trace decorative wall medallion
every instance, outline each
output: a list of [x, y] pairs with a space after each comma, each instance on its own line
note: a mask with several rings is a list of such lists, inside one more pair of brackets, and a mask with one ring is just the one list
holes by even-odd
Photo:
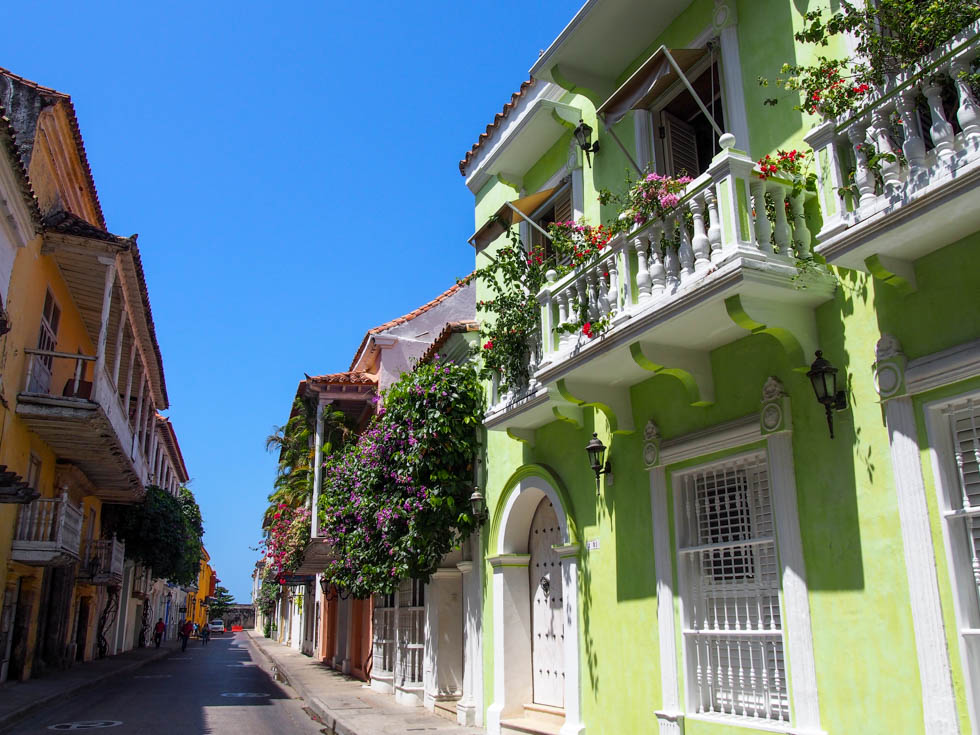
[[661, 438], [656, 424], [650, 419], [645, 426], [644, 433], [643, 459], [645, 466], [649, 469], [659, 463], [659, 458]]
[[762, 393], [762, 405], [760, 413], [760, 429], [763, 434], [769, 434], [783, 431], [787, 431], [791, 428], [789, 399], [782, 383], [776, 376], [770, 376], [764, 385]]
[[712, 17], [712, 22], [715, 29], [721, 29], [733, 22], [733, 16], [730, 8], [726, 0], [715, 0], [715, 8]]
[[875, 389], [883, 400], [905, 394], [904, 376], [907, 359], [901, 349], [900, 343], [893, 335], [883, 334], [876, 344], [875, 351], [876, 361], [873, 367]]

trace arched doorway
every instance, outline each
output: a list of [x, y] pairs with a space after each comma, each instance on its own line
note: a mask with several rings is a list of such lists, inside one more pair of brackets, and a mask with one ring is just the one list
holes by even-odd
[[579, 546], [571, 537], [567, 497], [556, 489], [557, 483], [542, 467], [539, 475], [526, 470], [510, 483], [498, 512], [491, 538], [489, 562], [492, 568], [494, 687], [494, 700], [487, 712], [488, 731], [494, 735], [510, 722], [546, 712], [564, 735], [581, 735], [585, 730], [581, 721], [580, 698], [577, 576]]

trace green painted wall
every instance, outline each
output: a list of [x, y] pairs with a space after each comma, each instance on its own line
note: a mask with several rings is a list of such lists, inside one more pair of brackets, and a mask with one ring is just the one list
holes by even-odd
[[[750, 334], [711, 353], [716, 403], [703, 408], [691, 407], [681, 381], [666, 374], [650, 378], [630, 388], [635, 427], [653, 418], [665, 438], [678, 437], [759, 411], [762, 385], [771, 374], [780, 378], [790, 394], [799, 517], [808, 584], [822, 727], [829, 735], [921, 733], [923, 712], [906, 573], [884, 413], [871, 378], [875, 344], [883, 332], [897, 336], [910, 360], [974, 339], [980, 334], [980, 272], [974, 263], [980, 235], [974, 235], [916, 261], [917, 291], [907, 295], [862, 273], [832, 268], [839, 285], [833, 298], [815, 310], [820, 347], [847, 380], [848, 409], [834, 415], [836, 439], [829, 439], [823, 409], [815, 400], [808, 381], [774, 338]], [[581, 429], [559, 421], [539, 429], [533, 449], [498, 432], [487, 433], [487, 500], [495, 508], [512, 473], [532, 462], [550, 467], [568, 491], [583, 544], [579, 592], [583, 717], [590, 735], [655, 731], [653, 713], [661, 704], [656, 588], [648, 472], [642, 467], [640, 434], [612, 436], [603, 414], [586, 409]], [[814, 120], [795, 111], [788, 95], [773, 108], [762, 103], [779, 91], [757, 86], [759, 75], [775, 76], [781, 63], [798, 59], [791, 34], [801, 26], [800, 11], [828, 5], [827, 0], [802, 4], [775, 0], [738, 2], [738, 35], [753, 157], [798, 144]], [[923, 463], [945, 621], [962, 732], [969, 732], [961, 663], [935, 490], [921, 410], [925, 402], [980, 386], [979, 379], [916, 398]], [[601, 151], [584, 170], [586, 217], [592, 222], [608, 217], [595, 200], [599, 187], [621, 188], [627, 159], [603, 131]], [[714, 3], [697, 0], [621, 74], [620, 82], [659, 45], [682, 46], [705, 29]], [[484, 569], [484, 694], [487, 707], [494, 702], [492, 568]], [[594, 430], [608, 447], [615, 481], [598, 495], [583, 448]], [[569, 142], [567, 136], [542, 155], [524, 177], [526, 191], [537, 191], [566, 161]], [[499, 182], [489, 182], [476, 198], [477, 227], [516, 191]], [[688, 735], [758, 732], [750, 728], [688, 719]], [[578, 107], [596, 131], [593, 101], [574, 89], [562, 101]], [[632, 153], [634, 127], [629, 115], [615, 130]], [[584, 541], [598, 539], [600, 549], [586, 553]], [[675, 600], [678, 653], [681, 649], [679, 612]]]

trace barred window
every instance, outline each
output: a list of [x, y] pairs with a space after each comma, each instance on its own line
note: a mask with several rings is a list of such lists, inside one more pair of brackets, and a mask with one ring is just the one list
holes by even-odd
[[423, 678], [424, 638], [425, 611], [424, 604], [424, 584], [417, 580], [402, 580], [398, 592], [399, 615], [398, 620], [398, 672], [396, 684], [400, 686], [421, 686]]
[[788, 724], [790, 715], [779, 592], [779, 574], [766, 457], [762, 452], [704, 466], [677, 476], [678, 557], [684, 614], [683, 627], [690, 708], [697, 713]]
[[395, 638], [395, 594], [390, 594], [374, 596], [373, 627], [373, 662], [372, 671], [377, 675], [392, 674], [394, 670]]

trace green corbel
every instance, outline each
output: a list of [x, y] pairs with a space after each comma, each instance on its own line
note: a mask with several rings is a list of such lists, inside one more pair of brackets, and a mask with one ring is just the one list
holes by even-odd
[[564, 127], [570, 130], [574, 130], [577, 125], [577, 121], [570, 121], [566, 119], [559, 113], [557, 109], [552, 108], [551, 115], [555, 122]]
[[670, 367], [648, 357], [643, 343], [635, 342], [628, 347], [633, 360], [639, 367], [656, 375], [663, 375], [673, 377], [681, 383], [689, 406], [704, 407], [714, 404], [712, 380], [709, 354], [692, 350], [647, 346], [646, 350], [655, 351], [674, 366]]
[[533, 448], [535, 444], [535, 430], [533, 429], [508, 428], [506, 431], [507, 435], [512, 439], [525, 444]]
[[610, 81], [581, 69], [565, 65], [555, 65], [549, 70], [551, 77], [556, 84], [568, 91], [583, 95], [591, 101], [595, 107], [601, 106], [613, 89]]
[[865, 259], [865, 265], [874, 278], [895, 288], [902, 294], [907, 295], [916, 292], [916, 282], [914, 269], [911, 263], [898, 259], [880, 255], [873, 255]]
[[584, 427], [584, 422], [581, 403], [573, 400], [570, 400], [563, 395], [557, 384], [553, 384], [548, 387], [547, 391], [552, 412], [555, 419], [568, 424], [576, 429], [580, 429]]
[[631, 405], [628, 390], [601, 384], [587, 383], [577, 383], [571, 386], [566, 379], [559, 379], [554, 385], [554, 389], [564, 402], [580, 408], [589, 407], [597, 409], [605, 416], [612, 434], [630, 434], [634, 431]]
[[805, 356], [812, 353], [816, 348], [816, 326], [812, 310], [806, 306], [783, 303], [774, 303], [746, 298], [740, 295], [735, 295], [725, 299], [725, 305], [728, 316], [735, 324], [754, 334], [766, 334], [776, 339], [787, 355], [794, 371], [805, 372], [810, 368]]
[[523, 185], [523, 176], [517, 174], [505, 172], [498, 172], [496, 175], [496, 179], [501, 183], [513, 189], [519, 193]]

